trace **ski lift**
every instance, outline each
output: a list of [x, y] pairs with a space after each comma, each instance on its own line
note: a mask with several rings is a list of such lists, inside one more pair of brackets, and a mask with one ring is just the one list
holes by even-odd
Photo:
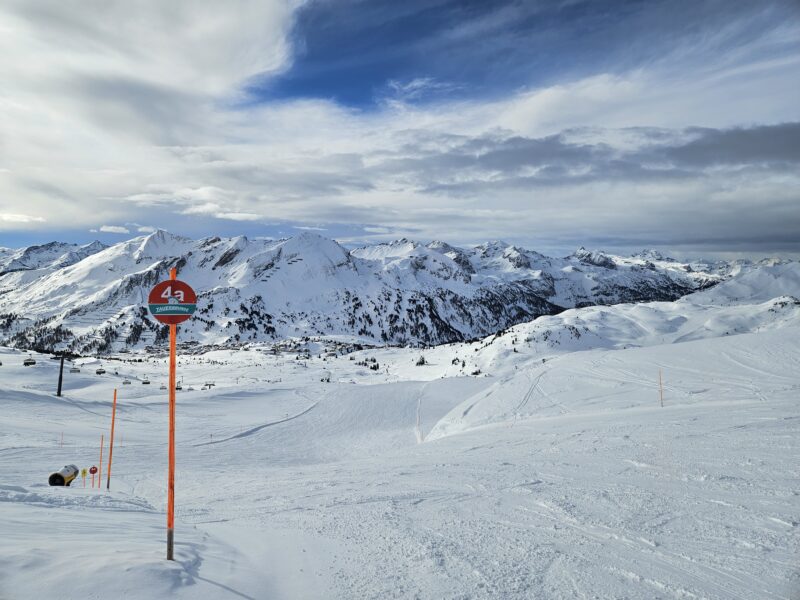
[[101, 367], [100, 367], [95, 371], [97, 375], [102, 375], [106, 373], [105, 369], [104, 369]]
[[124, 385], [130, 385], [131, 383], [131, 381], [127, 379], [124, 379], [122, 383]]
[[31, 357], [27, 357], [23, 362], [23, 366], [32, 366], [36, 364], [36, 360]]
[[142, 381], [143, 386], [144, 385], [148, 385], [151, 383], [149, 379], [148, 379], [146, 375]]
[[177, 383], [175, 387], [176, 390], [182, 390], [183, 388], [181, 383]]
[[72, 373], [80, 373], [80, 368], [76, 367], [72, 367], [69, 372]]
[[161, 390], [165, 390], [167, 389], [166, 385], [165, 385], [162, 383], [159, 388]]

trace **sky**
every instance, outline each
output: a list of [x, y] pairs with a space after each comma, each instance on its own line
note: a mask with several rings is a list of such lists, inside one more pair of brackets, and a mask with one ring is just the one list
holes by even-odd
[[0, 0], [0, 246], [17, 247], [54, 240], [114, 243], [161, 228], [194, 238], [212, 235], [286, 237], [308, 229], [352, 246], [401, 238], [469, 245], [499, 239], [558, 256], [582, 246], [625, 253], [651, 247], [686, 256], [800, 256], [800, 5], [796, 1], [406, 0], [116, 1]]

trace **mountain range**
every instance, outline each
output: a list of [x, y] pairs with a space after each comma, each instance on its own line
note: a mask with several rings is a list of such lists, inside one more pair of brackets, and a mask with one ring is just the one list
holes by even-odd
[[422, 244], [408, 239], [351, 249], [310, 231], [282, 240], [213, 237], [193, 241], [161, 230], [110, 246], [95, 242], [82, 246], [55, 242], [16, 250], [0, 248], [0, 346], [98, 354], [163, 345], [167, 329], [149, 315], [146, 304], [148, 291], [175, 267], [179, 278], [192, 286], [199, 296], [195, 317], [181, 326], [180, 342], [205, 347], [270, 341], [287, 337], [330, 336], [362, 344], [427, 346], [480, 338], [541, 316], [587, 306], [675, 300], [760, 266], [749, 262], [681, 262], [651, 250], [627, 257], [581, 248], [567, 257], [554, 258], [497, 240], [466, 249], [438, 241]]

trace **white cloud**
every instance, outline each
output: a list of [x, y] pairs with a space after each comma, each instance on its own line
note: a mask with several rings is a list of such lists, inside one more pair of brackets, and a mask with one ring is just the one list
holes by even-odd
[[221, 219], [237, 221], [257, 221], [263, 218], [261, 215], [254, 213], [232, 212], [218, 212], [213, 214], [215, 218]]
[[25, 224], [28, 223], [42, 223], [46, 221], [43, 217], [33, 216], [16, 213], [0, 213], [0, 222]]
[[99, 228], [99, 232], [121, 234], [128, 234], [131, 232], [128, 228], [121, 226], [104, 225]]

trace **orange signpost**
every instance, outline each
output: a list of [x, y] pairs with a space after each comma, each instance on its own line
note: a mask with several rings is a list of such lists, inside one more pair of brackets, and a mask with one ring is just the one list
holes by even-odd
[[148, 297], [148, 306], [152, 315], [161, 322], [169, 325], [170, 340], [169, 377], [168, 391], [169, 395], [169, 431], [167, 513], [167, 560], [173, 560], [174, 533], [174, 490], [175, 468], [175, 408], [177, 324], [189, 319], [196, 309], [196, 294], [189, 285], [176, 279], [177, 270], [173, 267], [170, 271], [170, 279], [159, 283], [151, 291]]
[[110, 436], [109, 451], [107, 473], [107, 490], [110, 490], [110, 483], [114, 440], [115, 420], [117, 397], [117, 390], [114, 389], [112, 412], [112, 416]]

